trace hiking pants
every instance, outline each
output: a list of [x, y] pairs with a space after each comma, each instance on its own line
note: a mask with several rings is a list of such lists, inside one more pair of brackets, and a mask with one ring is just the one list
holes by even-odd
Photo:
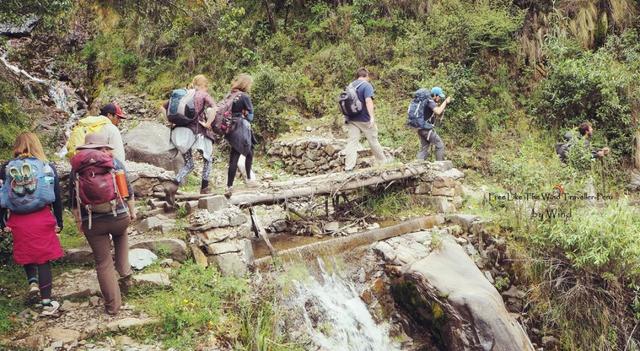
[[[241, 154], [235, 150], [236, 149], [231, 148], [228, 170], [227, 186], [229, 187], [233, 186], [234, 181], [238, 167], [238, 165]], [[249, 175], [246, 179], [251, 179], [252, 171], [253, 153], [248, 153], [250, 154], [245, 155], [245, 162], [244, 162], [246, 174]]]
[[432, 143], [435, 147], [435, 155], [437, 161], [444, 161], [444, 144], [442, 140], [434, 129], [420, 129], [417, 131], [420, 141], [421, 147], [417, 155], [417, 159], [422, 160], [426, 160], [429, 156], [429, 150]]
[[34, 282], [39, 284], [40, 294], [42, 300], [51, 299], [52, 285], [52, 273], [51, 266], [50, 262], [42, 264], [28, 264], [23, 266], [25, 270], [29, 284], [34, 283]]
[[[186, 153], [182, 154], [183, 158], [185, 162], [184, 166], [179, 170], [176, 180], [179, 184], [183, 184], [187, 176], [194, 168], [194, 163], [193, 159], [192, 150], [188, 150]], [[203, 158], [203, 168], [201, 180], [201, 188], [205, 188], [208, 187], [210, 173], [212, 167], [212, 163], [205, 158]]]
[[[111, 217], [107, 216], [94, 219], [92, 225], [92, 229], [88, 229], [86, 221], [83, 221], [82, 229], [92, 250], [96, 266], [97, 276], [104, 301], [106, 312], [112, 315], [117, 314], [122, 304], [121, 294], [116, 273], [122, 278], [128, 277], [133, 273], [130, 266], [128, 256], [129, 250], [127, 228], [130, 222], [129, 214], [123, 214], [116, 217]], [[111, 254], [111, 240], [109, 234], [112, 237], [115, 254], [115, 270], [114, 267], [114, 261]]]
[[345, 171], [350, 171], [356, 166], [357, 155], [361, 133], [363, 133], [367, 140], [374, 156], [378, 163], [385, 163], [386, 159], [382, 148], [378, 140], [378, 130], [375, 124], [371, 127], [369, 126], [369, 122], [362, 122], [350, 121], [347, 123], [348, 133], [348, 141], [345, 150]]

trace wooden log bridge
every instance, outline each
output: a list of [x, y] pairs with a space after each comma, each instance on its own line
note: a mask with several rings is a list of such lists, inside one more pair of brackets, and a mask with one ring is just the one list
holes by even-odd
[[416, 161], [408, 164], [394, 164], [348, 172], [340, 172], [294, 179], [288, 181], [268, 183], [256, 189], [250, 189], [234, 192], [228, 201], [232, 204], [243, 207], [264, 204], [278, 204], [294, 198], [324, 195], [334, 197], [339, 194], [364, 187], [386, 185], [387, 187], [400, 180], [419, 179], [431, 181], [440, 174], [451, 169], [452, 165], [449, 161], [433, 162]]

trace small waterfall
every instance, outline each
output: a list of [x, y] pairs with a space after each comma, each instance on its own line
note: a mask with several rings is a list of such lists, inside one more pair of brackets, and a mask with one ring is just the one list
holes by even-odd
[[[22, 79], [26, 79], [31, 82], [47, 87], [48, 96], [58, 109], [65, 112], [68, 116], [63, 128], [65, 135], [65, 140], [69, 137], [72, 127], [86, 112], [86, 104], [81, 97], [76, 94], [75, 90], [64, 83], [56, 80], [47, 80], [36, 77], [26, 71], [11, 63], [7, 59], [7, 52], [3, 52], [0, 56], [0, 61], [5, 67]], [[62, 158], [66, 153], [66, 147], [64, 146], [56, 154]], [[52, 73], [48, 71], [49, 75]]]
[[387, 325], [378, 325], [374, 320], [366, 305], [359, 296], [353, 284], [346, 281], [335, 273], [327, 273], [323, 262], [319, 260], [320, 271], [322, 283], [312, 277], [309, 281], [301, 282], [296, 281], [297, 295], [296, 306], [301, 309], [306, 329], [312, 340], [321, 350], [342, 351], [392, 351], [400, 349], [398, 345], [394, 345], [390, 339]]

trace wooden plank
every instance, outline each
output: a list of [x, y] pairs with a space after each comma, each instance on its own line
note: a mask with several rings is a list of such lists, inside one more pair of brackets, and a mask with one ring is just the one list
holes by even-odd
[[277, 256], [277, 252], [270, 242], [265, 229], [264, 229], [255, 213], [253, 208], [249, 208], [250, 216], [251, 216], [253, 229], [257, 236], [261, 237], [267, 246], [273, 258]]

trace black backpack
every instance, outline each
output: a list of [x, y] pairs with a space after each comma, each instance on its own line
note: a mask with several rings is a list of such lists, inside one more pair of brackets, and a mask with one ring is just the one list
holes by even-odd
[[357, 89], [366, 81], [362, 81], [354, 86], [355, 81], [348, 85], [345, 89], [339, 96], [339, 104], [342, 114], [348, 117], [353, 117], [359, 114], [363, 109], [362, 103], [359, 99], [357, 93]]

